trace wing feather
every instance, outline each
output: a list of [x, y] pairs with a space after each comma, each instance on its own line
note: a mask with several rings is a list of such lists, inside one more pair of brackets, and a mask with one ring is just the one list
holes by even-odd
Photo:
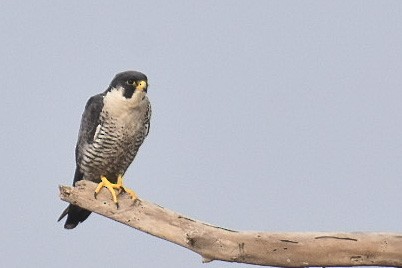
[[83, 174], [79, 170], [79, 165], [83, 157], [83, 153], [86, 146], [94, 141], [94, 136], [96, 132], [98, 127], [101, 123], [100, 115], [102, 111], [103, 107], [103, 100], [104, 94], [99, 94], [90, 98], [87, 103], [84, 111], [82, 116], [80, 128], [78, 136], [78, 140], [76, 146], [75, 152], [76, 160], [77, 167], [74, 179], [74, 183], [77, 181], [82, 179]]

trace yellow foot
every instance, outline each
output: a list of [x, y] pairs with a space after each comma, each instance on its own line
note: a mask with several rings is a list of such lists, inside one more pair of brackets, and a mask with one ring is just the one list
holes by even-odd
[[136, 193], [132, 190], [124, 186], [123, 185], [123, 176], [121, 175], [119, 175], [117, 181], [117, 185], [119, 185], [119, 190], [118, 194], [122, 193], [120, 192], [122, 191], [126, 192], [129, 196], [130, 194], [131, 199], [134, 200], [138, 199], [138, 197]]
[[[101, 181], [98, 185], [94, 193], [94, 195], [95, 199], [97, 195], [104, 186], [108, 189], [112, 196], [113, 202], [116, 204], [117, 208], [119, 207], [117, 199], [117, 196], [118, 195], [123, 191], [129, 194], [134, 201], [138, 198], [135, 192], [134, 191], [123, 186], [123, 177], [119, 174], [118, 179], [116, 184], [110, 182], [106, 177], [102, 176], [101, 177]], [[115, 189], [119, 191], [116, 196], [116, 194]]]

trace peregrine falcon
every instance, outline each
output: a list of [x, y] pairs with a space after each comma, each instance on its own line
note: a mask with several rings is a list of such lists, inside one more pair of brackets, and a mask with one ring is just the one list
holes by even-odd
[[[116, 75], [105, 92], [91, 97], [88, 101], [84, 110], [75, 151], [76, 167], [73, 184], [84, 179], [99, 183], [94, 193], [95, 197], [104, 186], [111, 192], [114, 203], [118, 206], [116, 193], [125, 192], [131, 196], [133, 200], [137, 199], [135, 192], [123, 186], [123, 176], [136, 155], [139, 148], [148, 134], [150, 128], [151, 106], [147, 95], [148, 81], [145, 74], [135, 71], [126, 71]], [[67, 214], [67, 219], [63, 228], [72, 229], [88, 218], [91, 212], [71, 204], [63, 212], [57, 221], [61, 221]]]

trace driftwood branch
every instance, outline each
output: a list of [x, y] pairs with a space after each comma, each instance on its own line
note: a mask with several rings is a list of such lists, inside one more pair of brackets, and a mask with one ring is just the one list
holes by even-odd
[[295, 232], [289, 233], [275, 232], [245, 232], [230, 230], [205, 223], [189, 218], [150, 202], [140, 199], [134, 202], [125, 194], [119, 195], [119, 209], [113, 204], [109, 191], [101, 191], [96, 200], [93, 194], [96, 187], [95, 183], [87, 181], [81, 181], [74, 187], [60, 186], [60, 196], [62, 200], [69, 202], [129, 226], [189, 249], [201, 255], [204, 262], [216, 260], [262, 265], [289, 267], [322, 266], [387, 266], [402, 267], [402, 234], [392, 233], [314, 233]]

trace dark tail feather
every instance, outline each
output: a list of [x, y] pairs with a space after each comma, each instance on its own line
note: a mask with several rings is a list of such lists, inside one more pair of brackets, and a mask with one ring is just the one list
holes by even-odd
[[67, 214], [67, 219], [64, 226], [65, 229], [72, 229], [76, 227], [79, 223], [85, 221], [91, 213], [90, 211], [81, 208], [77, 206], [73, 205], [70, 204], [63, 212], [59, 218], [58, 221], [62, 220]]

